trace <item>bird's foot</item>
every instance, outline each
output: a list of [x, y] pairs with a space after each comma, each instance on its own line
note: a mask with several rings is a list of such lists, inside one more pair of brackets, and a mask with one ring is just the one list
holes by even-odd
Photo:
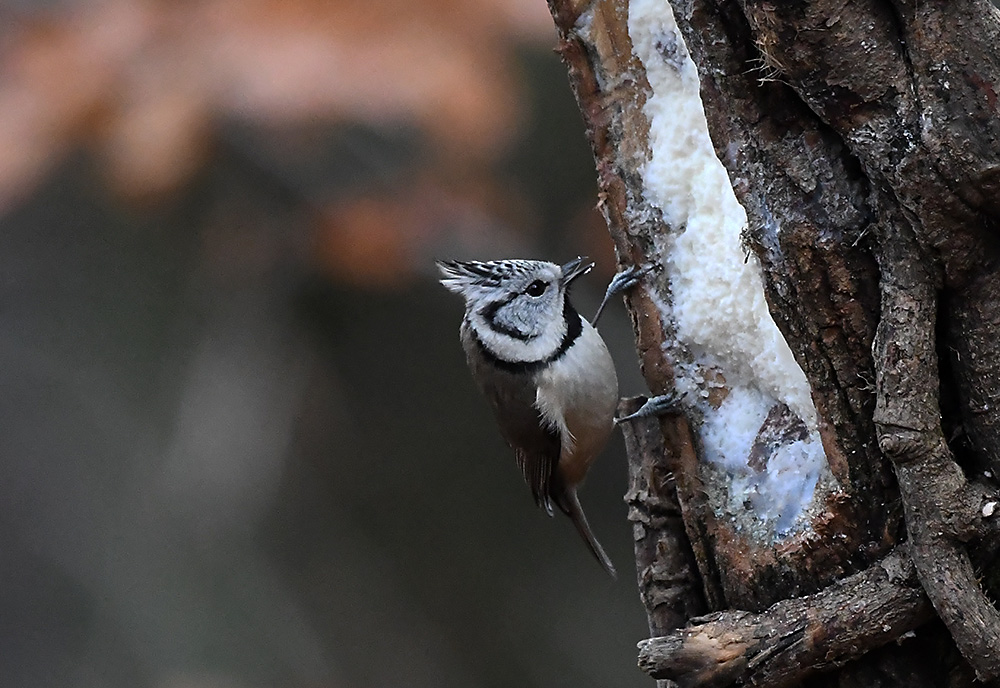
[[631, 414], [621, 417], [615, 418], [615, 424], [619, 424], [637, 419], [642, 417], [662, 415], [669, 413], [673, 413], [678, 411], [680, 402], [684, 396], [675, 390], [667, 394], [656, 396], [648, 399], [641, 407]]
[[634, 265], [619, 272], [613, 277], [599, 306], [591, 322], [595, 327], [599, 318], [608, 302], [612, 296], [619, 294], [633, 287], [641, 281], [641, 279], [658, 268], [657, 264], [649, 264], [642, 266]]

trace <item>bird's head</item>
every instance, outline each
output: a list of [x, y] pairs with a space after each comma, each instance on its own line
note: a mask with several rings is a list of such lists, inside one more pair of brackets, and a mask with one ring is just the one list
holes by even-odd
[[551, 262], [531, 260], [461, 261], [441, 261], [437, 263], [442, 276], [441, 283], [450, 290], [464, 296], [467, 319], [482, 342], [496, 354], [507, 360], [533, 360], [544, 357], [558, 348], [567, 327], [566, 316], [578, 317], [570, 307], [567, 311], [567, 293], [572, 281], [591, 270], [593, 263], [584, 258], [577, 258], [561, 266]]

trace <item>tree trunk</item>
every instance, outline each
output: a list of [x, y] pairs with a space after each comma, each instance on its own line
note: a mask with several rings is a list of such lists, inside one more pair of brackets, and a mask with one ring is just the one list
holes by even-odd
[[656, 267], [627, 297], [644, 375], [653, 394], [679, 394], [679, 412], [624, 425], [631, 465], [630, 516], [635, 523], [638, 576], [653, 638], [640, 647], [640, 666], [653, 676], [685, 685], [965, 686], [1000, 678], [1000, 615], [996, 608], [997, 507], [1000, 441], [1000, 115], [1000, 13], [987, 1], [711, 2], [696, 0], [548, 0], [596, 160], [600, 200], [621, 264]]

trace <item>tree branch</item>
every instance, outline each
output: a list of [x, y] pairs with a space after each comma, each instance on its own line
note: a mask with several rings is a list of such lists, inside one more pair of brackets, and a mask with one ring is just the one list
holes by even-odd
[[933, 617], [933, 610], [921, 588], [904, 545], [867, 570], [842, 580], [814, 595], [781, 601], [762, 613], [728, 611], [695, 620], [696, 624], [666, 636], [640, 642], [639, 666], [655, 678], [673, 680], [682, 688], [718, 688], [736, 683], [780, 688], [793, 685], [815, 671], [837, 666], [897, 639]]
[[916, 238], [901, 216], [880, 226], [880, 265], [882, 269], [882, 315], [876, 338], [877, 402], [875, 416], [880, 448], [893, 462], [899, 483], [913, 559], [921, 581], [929, 597], [966, 660], [973, 666], [979, 679], [985, 681], [1000, 677], [1000, 614], [981, 590], [976, 574], [961, 541], [967, 537], [963, 525], [980, 505], [952, 456], [941, 430], [938, 400], [938, 370], [935, 346], [936, 298], [933, 277], [923, 260]]

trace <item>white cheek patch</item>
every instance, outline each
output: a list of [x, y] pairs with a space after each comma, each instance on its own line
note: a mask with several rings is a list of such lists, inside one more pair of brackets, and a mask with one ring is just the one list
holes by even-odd
[[491, 304], [478, 311], [491, 326], [496, 331], [524, 341], [529, 341], [540, 335], [540, 321], [544, 321], [544, 313], [540, 315], [537, 308], [537, 304], [528, 303], [522, 295], [513, 295], [509, 300], [498, 304]]
[[526, 341], [495, 331], [479, 312], [473, 312], [468, 315], [473, 330], [482, 344], [491, 354], [504, 361], [512, 363], [528, 363], [545, 360], [554, 354], [559, 348], [566, 331], [566, 322], [560, 317], [550, 322], [539, 336]]

